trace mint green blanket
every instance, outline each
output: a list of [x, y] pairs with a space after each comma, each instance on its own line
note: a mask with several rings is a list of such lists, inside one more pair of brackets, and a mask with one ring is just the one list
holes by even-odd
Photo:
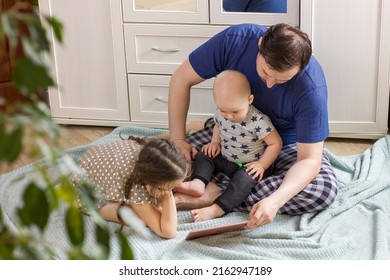
[[[340, 183], [340, 191], [337, 199], [330, 208], [321, 212], [297, 216], [277, 215], [272, 223], [258, 229], [238, 231], [188, 241], [184, 240], [188, 232], [192, 230], [246, 220], [248, 213], [232, 213], [221, 218], [194, 224], [189, 211], [179, 211], [178, 216], [179, 221], [177, 237], [168, 241], [153, 234], [151, 238], [146, 239], [138, 235], [129, 227], [124, 228], [137, 259], [297, 259], [305, 260], [352, 259], [390, 259], [390, 135], [378, 140], [371, 148], [359, 155], [344, 157], [336, 156], [329, 152], [328, 153]], [[20, 197], [24, 187], [23, 179], [11, 187], [11, 181], [21, 175], [34, 176], [33, 166], [29, 165], [14, 171], [0, 176], [0, 204], [3, 208], [6, 220], [11, 226], [15, 225], [15, 210], [21, 201]], [[63, 212], [59, 211], [52, 219], [47, 232], [44, 238], [57, 249], [58, 258], [62, 259], [69, 243], [64, 233]], [[91, 145], [118, 138], [119, 133], [141, 136], [152, 136], [163, 132], [165, 130], [128, 126], [121, 126], [108, 135], [91, 144], [69, 150], [70, 154], [77, 158]], [[91, 251], [95, 250], [93, 233], [93, 223], [88, 221], [86, 226], [89, 231], [87, 246]], [[119, 246], [113, 240], [111, 259], [119, 259]], [[118, 225], [110, 222], [110, 226], [114, 232]]]

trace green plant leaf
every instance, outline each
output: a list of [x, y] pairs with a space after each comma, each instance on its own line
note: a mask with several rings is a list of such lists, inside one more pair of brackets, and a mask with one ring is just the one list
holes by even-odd
[[120, 232], [117, 234], [117, 238], [118, 237], [121, 250], [121, 259], [124, 260], [133, 260], [134, 258], [133, 252], [130, 246], [126, 237], [123, 233], [124, 232]]
[[40, 188], [34, 183], [32, 182], [27, 187], [23, 194], [23, 207], [17, 209], [17, 213], [23, 225], [27, 226], [36, 225], [43, 231], [48, 222], [50, 211], [48, 202], [44, 191]]
[[63, 42], [63, 25], [57, 18], [53, 17], [46, 16], [44, 17], [47, 22], [52, 28], [55, 36], [57, 40], [61, 43]]
[[43, 164], [36, 163], [35, 166], [36, 169], [39, 173], [46, 187], [46, 193], [49, 203], [49, 209], [52, 211], [58, 208], [60, 203], [60, 200], [56, 192], [56, 183], [50, 176], [48, 168], [47, 170], [47, 165]]
[[108, 258], [110, 250], [110, 235], [107, 227], [105, 227], [103, 228], [98, 225], [97, 224], [95, 233], [96, 235], [96, 239], [99, 245], [103, 248], [104, 252], [104, 254], [103, 258]]
[[[22, 196], [23, 202], [22, 206], [15, 210], [20, 222], [21, 231], [10, 231], [4, 220], [4, 212], [0, 212], [0, 259], [46, 259], [55, 258], [51, 245], [36, 239], [24, 228], [29, 227], [39, 228], [43, 235], [49, 220], [50, 214], [57, 210], [60, 205], [66, 204], [68, 208], [63, 216], [68, 236], [72, 244], [67, 252], [68, 259], [94, 259], [82, 250], [85, 239], [83, 215], [77, 207], [74, 196], [68, 183], [62, 183], [62, 187], [58, 188], [58, 179], [68, 175], [64, 173], [64, 166], [69, 167], [69, 164], [59, 164], [58, 159], [63, 155], [56, 141], [51, 141], [49, 146], [45, 141], [48, 137], [52, 140], [59, 138], [58, 125], [51, 120], [51, 112], [46, 103], [40, 101], [40, 93], [50, 87], [55, 85], [47, 59], [51, 46], [50, 41], [47, 36], [48, 32], [62, 44], [63, 38], [63, 24], [53, 17], [40, 14], [37, 0], [30, 1], [16, 1], [15, 7], [0, 13], [0, 41], [4, 37], [9, 43], [9, 54], [18, 58], [12, 68], [13, 85], [24, 95], [28, 97], [28, 102], [23, 101], [15, 105], [16, 116], [9, 116], [7, 111], [0, 112], [0, 162], [7, 161], [14, 162], [21, 148], [25, 127], [31, 132], [31, 141], [37, 144], [25, 153], [43, 155], [48, 160], [43, 164], [35, 162], [35, 167], [43, 181], [39, 186], [33, 182], [28, 183]], [[100, 199], [93, 188], [86, 188], [80, 195], [93, 221], [96, 225], [96, 240], [102, 249], [97, 258], [108, 258], [110, 247], [111, 235], [107, 223], [98, 212], [96, 201]], [[126, 237], [122, 232], [118, 236], [122, 259], [133, 259], [133, 253]], [[26, 178], [22, 176], [14, 180], [19, 182]], [[17, 51], [23, 46], [23, 52]]]
[[2, 159], [1, 153], [2, 155], [3, 147], [5, 147], [6, 139], [5, 141], [6, 135], [6, 127], [5, 129], [6, 118], [0, 112], [0, 163]]
[[16, 67], [13, 78], [13, 82], [22, 93], [26, 95], [30, 95], [34, 94], [38, 89], [47, 88], [55, 84], [54, 83], [47, 68], [41, 65], [34, 64], [30, 59], [26, 58], [18, 59], [16, 63]]
[[16, 48], [18, 43], [19, 31], [16, 24], [16, 21], [12, 13], [6, 12], [1, 14], [1, 21], [2, 29], [4, 33], [8, 39], [11, 47]]
[[13, 130], [9, 131], [9, 128], [7, 132], [6, 124], [8, 120], [9, 124], [10, 120], [3, 115], [2, 115], [0, 117], [0, 161], [4, 161], [10, 163], [14, 161], [18, 156], [22, 148], [22, 142], [24, 133], [23, 126], [19, 125], [16, 125]]
[[0, 232], [2, 232], [4, 224], [3, 223], [3, 213], [2, 208], [0, 203]]
[[34, 15], [30, 17], [27, 19], [31, 22], [28, 26], [30, 37], [31, 43], [32, 41], [34, 45], [36, 50], [40, 52], [46, 52], [50, 50], [50, 45], [46, 35], [46, 31], [43, 27], [39, 18], [39, 17]]
[[[8, 133], [5, 131], [0, 132], [0, 136], [2, 137], [0, 149], [0, 160], [3, 160], [9, 163], [13, 162], [18, 156], [20, 154], [22, 147], [22, 143], [24, 132], [23, 127], [18, 127]], [[4, 128], [0, 128], [1, 130]]]
[[39, 65], [44, 65], [44, 61], [42, 55], [42, 53], [38, 50], [37, 50], [35, 45], [34, 47], [34, 43], [26, 37], [25, 37], [23, 38], [22, 39], [22, 44], [24, 52], [24, 54], [36, 64]]
[[96, 210], [97, 212], [98, 208], [97, 205], [98, 197], [96, 196], [100, 195], [96, 193], [91, 183], [89, 182], [82, 182], [79, 187], [78, 194], [80, 196], [81, 200], [87, 208]]
[[88, 255], [83, 251], [81, 246], [74, 246], [71, 248], [70, 249], [68, 253], [68, 256], [70, 260], [88, 260], [92, 259], [91, 256]]
[[15, 260], [16, 258], [14, 254], [14, 253], [16, 246], [17, 241], [15, 237], [7, 230], [4, 230], [0, 231], [0, 245], [1, 243], [0, 250], [0, 260]]
[[61, 176], [59, 179], [59, 186], [57, 189], [56, 194], [61, 200], [66, 202], [70, 204], [75, 202], [77, 199], [77, 195], [76, 191], [69, 178], [64, 176]]
[[70, 240], [74, 246], [77, 246], [82, 244], [85, 236], [84, 231], [83, 217], [82, 214], [76, 206], [70, 205], [66, 213], [66, 226], [68, 235]]

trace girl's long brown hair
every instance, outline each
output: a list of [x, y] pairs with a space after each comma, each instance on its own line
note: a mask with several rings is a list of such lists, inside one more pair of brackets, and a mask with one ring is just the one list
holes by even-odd
[[125, 199], [129, 198], [130, 191], [132, 186], [137, 184], [146, 185], [150, 185], [154, 187], [159, 187], [170, 182], [179, 180], [183, 178], [187, 175], [189, 168], [189, 164], [185, 158], [175, 146], [169, 141], [165, 139], [138, 139], [130, 137], [129, 140], [134, 140], [141, 144], [144, 143], [144, 147], [142, 148], [132, 173], [127, 180], [125, 186]]

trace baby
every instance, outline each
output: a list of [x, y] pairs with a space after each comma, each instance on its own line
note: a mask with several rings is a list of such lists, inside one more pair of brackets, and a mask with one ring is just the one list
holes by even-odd
[[216, 218], [230, 212], [242, 202], [250, 193], [253, 186], [268, 175], [267, 171], [279, 154], [282, 146], [282, 140], [268, 117], [251, 105], [254, 97], [251, 93], [249, 83], [245, 76], [238, 71], [226, 70], [218, 75], [214, 83], [213, 95], [217, 110], [214, 116], [215, 124], [211, 142], [202, 147], [195, 159], [191, 181], [187, 181], [176, 187], [174, 191], [194, 196], [201, 196], [204, 192], [205, 187], [216, 170], [223, 172], [232, 179], [224, 192], [219, 196], [211, 206], [191, 210], [195, 222]]

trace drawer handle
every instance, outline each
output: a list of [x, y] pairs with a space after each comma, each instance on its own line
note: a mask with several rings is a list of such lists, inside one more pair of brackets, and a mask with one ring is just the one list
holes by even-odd
[[177, 52], [181, 51], [181, 49], [179, 48], [165, 49], [161, 49], [158, 47], [152, 47], [151, 49], [154, 51], [166, 53]]
[[163, 103], [168, 103], [168, 100], [158, 97], [156, 97], [155, 100], [156, 100]]

